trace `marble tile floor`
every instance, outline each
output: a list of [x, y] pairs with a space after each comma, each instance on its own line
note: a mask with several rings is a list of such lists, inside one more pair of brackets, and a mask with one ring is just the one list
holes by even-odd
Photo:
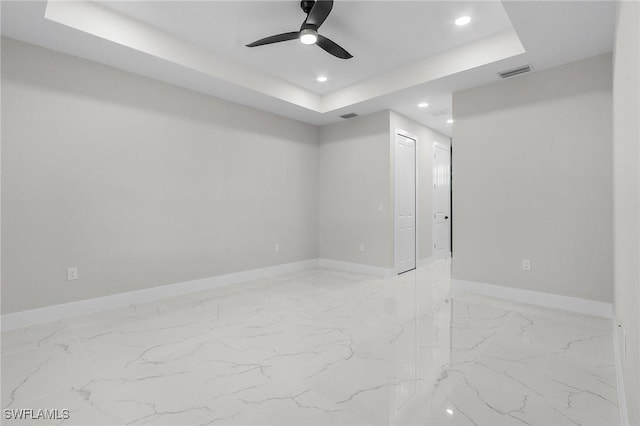
[[135, 425], [619, 425], [619, 415], [610, 321], [469, 294], [451, 295], [448, 261], [387, 279], [317, 268], [271, 278], [2, 333], [2, 409], [68, 409], [67, 420], [7, 420], [3, 411], [2, 424]]

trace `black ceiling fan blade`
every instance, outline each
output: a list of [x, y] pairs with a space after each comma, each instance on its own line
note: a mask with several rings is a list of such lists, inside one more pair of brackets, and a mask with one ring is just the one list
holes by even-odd
[[320, 27], [326, 19], [331, 11], [333, 6], [333, 0], [317, 0], [313, 6], [306, 19], [304, 24], [310, 25], [315, 27], [316, 29]]
[[284, 33], [264, 38], [256, 41], [245, 46], [249, 47], [253, 47], [270, 44], [297, 39], [299, 36], [299, 32], [292, 32]]
[[343, 48], [331, 40], [321, 35], [318, 35], [318, 39], [316, 44], [327, 52], [339, 58], [344, 59], [349, 59], [353, 57], [352, 55]]

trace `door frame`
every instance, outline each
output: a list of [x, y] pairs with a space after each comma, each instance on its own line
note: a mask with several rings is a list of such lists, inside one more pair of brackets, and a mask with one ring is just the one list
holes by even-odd
[[[452, 189], [451, 170], [451, 164], [452, 160], [451, 155], [451, 146], [438, 142], [433, 142], [432, 149], [432, 158], [435, 160], [435, 149], [441, 149], [449, 155], [449, 194], [448, 192], [449, 200], [448, 206], [449, 210], [449, 222], [446, 227], [449, 234], [448, 243], [445, 256], [436, 258], [434, 248], [435, 250], [436, 222], [435, 214], [436, 198], [436, 193], [432, 185], [432, 213], [431, 217], [432, 225], [432, 257], [434, 260], [447, 259], [451, 257], [452, 237], [451, 227], [452, 219], [452, 213], [451, 206], [452, 198], [451, 193]], [[435, 161], [432, 161], [432, 181], [435, 186], [435, 180], [433, 180], [433, 176], [435, 175]]]
[[416, 136], [402, 129], [396, 128], [393, 134], [393, 189], [394, 207], [393, 211], [394, 253], [394, 260], [393, 275], [399, 275], [399, 248], [398, 217], [397, 213], [398, 209], [398, 201], [396, 159], [396, 139], [398, 135], [405, 137], [414, 141], [414, 178], [415, 182], [414, 187], [414, 211], [415, 225], [414, 246], [415, 265], [414, 270], [418, 265], [418, 215], [417, 217], [418, 209], [417, 197], [418, 191], [418, 178], [417, 161], [418, 139]]

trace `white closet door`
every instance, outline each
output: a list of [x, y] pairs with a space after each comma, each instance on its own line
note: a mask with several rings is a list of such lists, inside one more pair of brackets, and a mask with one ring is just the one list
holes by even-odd
[[415, 140], [401, 134], [396, 134], [395, 141], [395, 216], [396, 272], [401, 273], [416, 268], [416, 193]]
[[438, 144], [434, 144], [433, 179], [433, 186], [434, 190], [433, 195], [433, 226], [434, 244], [433, 257], [437, 259], [446, 258], [450, 255], [450, 153], [449, 148]]

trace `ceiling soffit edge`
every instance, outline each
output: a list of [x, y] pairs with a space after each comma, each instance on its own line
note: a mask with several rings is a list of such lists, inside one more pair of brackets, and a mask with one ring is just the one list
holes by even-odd
[[57, 0], [48, 0], [44, 18], [140, 52], [236, 85], [241, 86], [317, 113], [333, 112], [363, 102], [488, 64], [525, 53], [522, 43], [513, 29], [501, 32], [433, 56], [408, 66], [397, 69], [324, 95], [318, 94], [247, 67], [216, 56], [205, 50], [179, 40], [164, 32], [96, 4], [84, 1], [73, 2]]

